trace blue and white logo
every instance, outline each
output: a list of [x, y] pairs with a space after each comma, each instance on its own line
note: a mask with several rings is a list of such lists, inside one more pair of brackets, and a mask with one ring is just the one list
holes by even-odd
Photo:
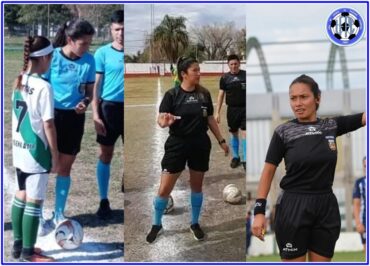
[[351, 46], [355, 44], [360, 41], [363, 36], [365, 32], [365, 24], [362, 18], [358, 12], [353, 9], [349, 8], [341, 8], [334, 11], [329, 17], [326, 24], [326, 31], [329, 38], [333, 43], [339, 46]]

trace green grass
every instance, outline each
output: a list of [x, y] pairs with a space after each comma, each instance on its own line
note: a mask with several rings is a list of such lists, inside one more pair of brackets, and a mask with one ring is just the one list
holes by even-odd
[[[332, 261], [335, 262], [365, 262], [366, 258], [364, 252], [338, 252], [336, 253], [335, 253]], [[249, 257], [246, 262], [280, 262], [281, 260], [279, 256], [280, 255], [267, 255], [265, 256]]]
[[[157, 97], [157, 87], [158, 77], [131, 77], [125, 79], [125, 104], [155, 104]], [[216, 103], [219, 87], [219, 81], [220, 77], [210, 76], [201, 76], [201, 84], [209, 90], [212, 96], [213, 103]], [[165, 91], [173, 87], [173, 81], [171, 77], [160, 77], [161, 86]]]

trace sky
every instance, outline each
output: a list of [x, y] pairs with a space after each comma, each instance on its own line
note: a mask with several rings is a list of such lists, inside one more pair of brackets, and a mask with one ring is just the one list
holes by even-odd
[[[318, 83], [322, 90], [326, 90], [326, 71], [331, 43], [328, 39], [325, 28], [326, 22], [330, 14], [338, 8], [347, 7], [357, 10], [365, 21], [367, 20], [366, 13], [366, 4], [324, 4], [320, 3], [308, 4], [292, 4], [247, 4], [245, 9], [246, 11], [246, 17], [247, 39], [251, 37], [257, 37], [262, 44], [268, 42], [296, 41], [305, 40], [326, 40], [325, 42], [319, 43], [308, 43], [289, 45], [285, 44], [269, 45], [262, 45], [263, 52], [265, 56], [271, 76], [273, 91], [287, 91], [292, 80], [301, 74], [307, 74], [312, 76]], [[366, 74], [365, 70], [359, 71], [351, 71], [351, 69], [366, 69], [366, 41], [362, 41], [353, 46], [345, 48], [345, 52], [348, 63], [350, 88], [366, 88]], [[247, 89], [248, 93], [265, 93], [265, 88], [258, 59], [255, 49], [250, 54], [247, 61]], [[342, 76], [340, 72], [335, 72], [334, 77], [334, 89], [343, 89]], [[298, 72], [293, 74], [277, 75], [272, 73], [285, 72]], [[337, 54], [337, 62], [334, 69], [340, 69], [339, 59]], [[310, 70], [321, 71], [321, 73], [309, 73]]]
[[[227, 22], [233, 22], [238, 30], [245, 27], [245, 4], [153, 4], [154, 8], [154, 20], [153, 29], [159, 25], [165, 15], [167, 14], [171, 16], [183, 16], [187, 19], [186, 24], [188, 32], [192, 27], [198, 27], [209, 24], [223, 24]], [[151, 31], [151, 4], [125, 4], [125, 54], [135, 54], [139, 50], [143, 51], [144, 45], [144, 41], [146, 37]]]

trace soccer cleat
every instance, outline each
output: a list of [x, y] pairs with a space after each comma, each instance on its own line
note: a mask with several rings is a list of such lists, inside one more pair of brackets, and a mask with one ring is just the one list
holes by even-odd
[[201, 229], [199, 224], [197, 222], [196, 224], [192, 224], [190, 227], [190, 231], [191, 231], [193, 235], [196, 240], [200, 241], [204, 240], [205, 235], [202, 229]]
[[53, 216], [52, 220], [54, 224], [54, 228], [56, 228], [58, 225], [60, 223], [67, 219], [63, 214], [57, 214], [54, 212], [53, 211]]
[[110, 207], [110, 204], [108, 199], [104, 199], [100, 201], [100, 205], [98, 210], [96, 214], [100, 219], [108, 219], [112, 217], [112, 211]]
[[157, 236], [161, 234], [163, 232], [163, 228], [162, 225], [152, 225], [151, 231], [148, 234], [146, 238], [146, 240], [148, 243], [152, 243], [156, 240]]
[[242, 162], [243, 167], [246, 172], [246, 162]]
[[164, 214], [168, 214], [174, 210], [174, 202], [172, 196], [170, 195], [168, 199], [168, 202], [166, 207], [164, 211]]
[[55, 262], [55, 260], [54, 258], [39, 254], [35, 253], [33, 255], [29, 256], [23, 256], [23, 253], [20, 259], [20, 262]]
[[[22, 249], [22, 247], [18, 247], [14, 246], [13, 245], [11, 253], [13, 258], [15, 259], [19, 259], [21, 255]], [[41, 254], [42, 252], [42, 250], [40, 248], [36, 247], [35, 246], [33, 252], [36, 254]]]
[[38, 232], [38, 236], [42, 237], [47, 235], [51, 233], [55, 228], [55, 224], [53, 220], [53, 219], [46, 220], [42, 218], [40, 218], [40, 220]]
[[231, 163], [230, 161], [230, 166], [231, 168], [235, 168], [239, 166], [240, 164], [240, 158], [232, 158]]

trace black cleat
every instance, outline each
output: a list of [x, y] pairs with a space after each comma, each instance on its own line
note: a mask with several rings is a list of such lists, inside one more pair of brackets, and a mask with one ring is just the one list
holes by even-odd
[[246, 172], [246, 162], [242, 162], [243, 167]]
[[110, 219], [112, 216], [112, 211], [110, 207], [110, 204], [108, 199], [104, 199], [100, 201], [100, 205], [98, 210], [96, 214], [101, 219]]
[[240, 158], [233, 158], [231, 161], [230, 166], [231, 168], [235, 168], [239, 166], [240, 164]]
[[202, 229], [201, 229], [199, 224], [197, 222], [196, 224], [192, 224], [190, 227], [191, 232], [192, 232], [195, 239], [199, 241], [205, 240], [204, 239], [205, 235]]
[[152, 243], [156, 240], [157, 236], [161, 234], [163, 232], [163, 228], [162, 225], [152, 225], [151, 231], [148, 234], [146, 238], [146, 240], [148, 243]]

